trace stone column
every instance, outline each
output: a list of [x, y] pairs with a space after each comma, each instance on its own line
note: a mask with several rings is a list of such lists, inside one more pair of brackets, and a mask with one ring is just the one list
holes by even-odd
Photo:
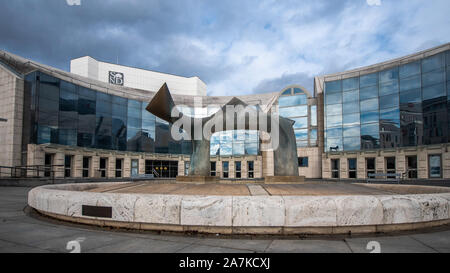
[[74, 177], [77, 178], [82, 178], [83, 166], [83, 156], [81, 155], [75, 155], [73, 159]]
[[116, 157], [108, 157], [108, 161], [107, 176], [109, 178], [115, 178], [116, 164]]
[[232, 159], [230, 159], [229, 164], [229, 178], [236, 178], [235, 173], [235, 161]]
[[407, 168], [406, 163], [406, 158], [404, 154], [397, 154], [396, 157], [396, 173], [397, 173], [401, 174], [406, 173]]
[[122, 161], [123, 166], [122, 167], [122, 177], [128, 178], [131, 177], [131, 158], [129, 157], [125, 157]]
[[60, 165], [62, 166], [55, 167], [54, 166], [53, 171], [55, 171], [54, 176], [55, 174], [55, 178], [64, 178], [65, 176], [65, 166], [64, 168], [65, 162], [65, 154], [59, 152], [54, 155], [54, 160], [53, 164], [56, 165]]
[[366, 165], [365, 158], [361, 156], [358, 156], [357, 159], [357, 175], [358, 179], [365, 179], [367, 178], [366, 169]]
[[344, 157], [343, 157], [339, 159], [340, 163], [340, 178], [343, 179], [347, 179], [349, 178], [348, 169], [348, 158]]
[[428, 179], [428, 155], [426, 151], [419, 151], [418, 156], [418, 178], [423, 179]]
[[385, 161], [384, 157], [376, 157], [376, 172], [379, 173], [386, 173], [385, 166]]
[[178, 176], [185, 176], [185, 161], [181, 159], [181, 160], [178, 161]]
[[139, 174], [145, 174], [145, 161], [147, 160], [143, 159], [140, 159], [139, 162]]
[[101, 177], [99, 170], [100, 166], [100, 157], [98, 156], [93, 156], [91, 159], [91, 177], [97, 178]]

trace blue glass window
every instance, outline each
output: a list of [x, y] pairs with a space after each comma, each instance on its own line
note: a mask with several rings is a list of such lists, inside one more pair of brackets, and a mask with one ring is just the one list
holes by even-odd
[[363, 124], [370, 123], [379, 122], [379, 114], [378, 110], [376, 111], [374, 111], [361, 113], [361, 123]]
[[359, 77], [355, 77], [353, 78], [345, 79], [342, 81], [343, 91], [358, 89], [359, 87]]
[[378, 73], [374, 73], [370, 74], [364, 75], [360, 77], [360, 85], [361, 89], [363, 87], [373, 86], [378, 84]]
[[410, 90], [409, 91], [400, 93], [400, 104], [415, 103], [420, 103], [422, 100], [422, 92], [420, 88], [416, 89]]
[[380, 111], [380, 120], [391, 122], [399, 123], [400, 119], [400, 112], [399, 108], [392, 108], [390, 109], [384, 109]]
[[346, 114], [356, 113], [360, 111], [360, 103], [359, 101], [356, 101], [352, 102], [348, 102], [343, 104], [343, 112], [344, 116]]
[[291, 119], [295, 121], [294, 127], [295, 129], [306, 128], [308, 127], [308, 118], [306, 117], [303, 118], [293, 118]]
[[399, 97], [396, 95], [392, 96], [392, 95], [390, 96], [386, 96], [380, 97], [380, 109], [384, 109], [388, 108], [397, 107], [399, 106]]
[[422, 74], [423, 86], [428, 86], [444, 82], [445, 80], [445, 71], [442, 67], [441, 69], [435, 70], [431, 72], [427, 73]]
[[380, 78], [380, 83], [386, 83], [392, 81], [397, 81], [399, 74], [399, 72], [398, 67], [396, 67], [391, 69], [379, 72]]
[[357, 137], [359, 140], [360, 136], [360, 126], [353, 126], [349, 127], [344, 127], [343, 133], [344, 137], [344, 138], [353, 137]]
[[326, 115], [329, 116], [338, 116], [342, 115], [342, 104], [336, 104], [332, 105], [327, 105], [326, 108]]
[[[317, 139], [317, 129], [313, 129], [311, 130], [310, 131], [310, 139], [314, 141], [318, 140]], [[311, 145], [316, 145], [315, 143]]]
[[414, 76], [409, 78], [401, 79], [400, 80], [400, 92], [413, 89], [420, 88], [421, 86], [421, 78], [419, 74], [418, 76]]
[[362, 88], [360, 90], [360, 100], [364, 100], [378, 97], [378, 86], [376, 85], [374, 86], [373, 86]]
[[233, 155], [245, 155], [245, 147], [244, 143], [233, 143]]
[[304, 105], [306, 106], [300, 106], [284, 108], [280, 108], [279, 111], [280, 116], [287, 117], [287, 118], [292, 117], [307, 116], [308, 114], [308, 106]]
[[400, 66], [399, 70], [400, 78], [404, 78], [416, 75], [419, 75], [421, 72], [421, 67], [420, 62], [412, 62], [414, 63], [410, 63]]
[[335, 81], [325, 82], [325, 93], [329, 94], [330, 93], [337, 93], [342, 91], [341, 81], [339, 80], [337, 81]]
[[393, 94], [395, 94], [399, 92], [399, 90], [398, 81], [392, 81], [392, 82], [381, 84], [380, 83], [380, 88], [379, 92], [380, 96], [388, 95]]
[[307, 104], [307, 96], [303, 94], [303, 95], [292, 96], [284, 97], [280, 97], [279, 102], [279, 106], [281, 107], [294, 106], [299, 105], [303, 105]]
[[97, 100], [96, 107], [96, 112], [99, 113], [110, 115], [112, 115], [112, 105], [110, 101], [109, 102], [104, 100]]
[[327, 116], [326, 120], [327, 124], [326, 123], [327, 127], [331, 127], [340, 126], [342, 125], [342, 115], [335, 115], [333, 116]]
[[355, 137], [351, 138], [345, 138], [344, 141], [344, 150], [347, 151], [355, 151], [360, 150], [361, 146], [360, 141], [360, 137]]
[[354, 101], [359, 101], [359, 90], [356, 90], [352, 91], [348, 91], [343, 93], [343, 101], [344, 103]]
[[342, 103], [342, 93], [327, 93], [326, 96], [326, 104], [333, 104]]
[[326, 145], [325, 149], [328, 151], [331, 149], [329, 148], [337, 148], [335, 147], [339, 148], [336, 150], [341, 151], [343, 150], [343, 145], [342, 138], [334, 138], [336, 139], [331, 138], [327, 138]]
[[379, 139], [379, 124], [377, 123], [375, 124], [365, 124], [361, 125], [361, 136], [370, 136], [376, 139]]
[[281, 94], [284, 95], [291, 95], [291, 89], [290, 88], [286, 90]]
[[430, 72], [430, 71], [443, 67], [445, 64], [445, 58], [443, 53], [442, 53], [427, 58], [422, 60], [422, 73]]
[[432, 86], [423, 88], [423, 101], [428, 100], [440, 97], [447, 96], [444, 83]]
[[311, 114], [310, 112], [311, 118], [311, 126], [317, 126], [317, 107], [318, 106], [314, 105], [310, 108], [311, 110]]
[[295, 135], [297, 140], [307, 140], [308, 138], [308, 130], [295, 130]]
[[298, 88], [294, 88], [294, 95], [297, 94], [303, 94], [304, 92], [304, 91]]
[[379, 107], [378, 102], [378, 98], [374, 99], [373, 99], [362, 101], [361, 100], [360, 106], [361, 112], [365, 112], [369, 111], [378, 110]]
[[357, 125], [360, 123], [360, 113], [356, 113], [354, 114], [344, 115], [343, 118], [343, 124], [344, 126]]
[[342, 136], [343, 130], [342, 132], [342, 127], [339, 127], [335, 128], [328, 128], [326, 131], [326, 137], [329, 138], [341, 138]]

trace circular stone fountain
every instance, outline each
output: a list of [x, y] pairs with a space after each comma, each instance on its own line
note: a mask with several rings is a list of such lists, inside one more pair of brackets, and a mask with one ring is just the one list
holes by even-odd
[[231, 234], [274, 234], [279, 235], [302, 234], [335, 234], [388, 232], [412, 230], [450, 224], [450, 188], [417, 186], [332, 183], [310, 183], [286, 185], [272, 185], [178, 184], [156, 183], [102, 183], [100, 184], [73, 184], [44, 186], [35, 188], [29, 192], [28, 205], [42, 214], [62, 220], [93, 225], [145, 230]]

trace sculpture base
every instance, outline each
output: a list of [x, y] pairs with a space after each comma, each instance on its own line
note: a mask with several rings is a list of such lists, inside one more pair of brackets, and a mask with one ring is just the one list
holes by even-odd
[[176, 179], [177, 183], [197, 183], [201, 184], [214, 183], [220, 183], [220, 177], [206, 176], [177, 176]]
[[305, 182], [305, 177], [303, 176], [266, 176], [265, 179], [265, 184], [300, 184]]

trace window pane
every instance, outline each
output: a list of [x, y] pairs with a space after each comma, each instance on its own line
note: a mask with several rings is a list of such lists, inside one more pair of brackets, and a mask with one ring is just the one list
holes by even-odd
[[373, 111], [369, 112], [361, 113], [361, 123], [369, 123], [378, 122], [379, 120], [379, 116], [378, 109], [377, 111]]
[[351, 90], [360, 88], [359, 87], [359, 77], [356, 77], [352, 78], [346, 79], [342, 81], [343, 89], [343, 91]]
[[285, 117], [292, 117], [307, 116], [308, 114], [308, 106], [306, 105], [304, 106], [300, 106], [284, 108], [280, 108], [279, 111], [280, 116]]
[[398, 95], [389, 95], [391, 96], [386, 96], [380, 97], [380, 109], [384, 109], [388, 108], [397, 107], [399, 106], [399, 99]]
[[397, 81], [399, 72], [398, 69], [398, 67], [395, 68], [383, 71], [380, 72], [380, 83], [384, 83], [392, 81]]
[[302, 118], [293, 118], [291, 119], [295, 121], [294, 128], [295, 129], [307, 128], [308, 126], [308, 118], [306, 117]]
[[405, 92], [401, 92], [400, 95], [400, 104], [415, 103], [420, 103], [422, 100], [422, 93], [420, 88], [418, 89], [416, 89]]
[[326, 130], [326, 137], [329, 138], [342, 138], [343, 134], [343, 132], [342, 127], [338, 127], [336, 128], [330, 128]]
[[329, 151], [331, 147], [332, 148], [338, 147], [337, 151], [342, 151], [343, 149], [343, 145], [342, 138], [336, 139], [332, 139], [328, 138], [327, 141], [325, 149], [327, 151]]
[[344, 115], [343, 118], [343, 122], [344, 126], [347, 125], [347, 126], [352, 125], [356, 125], [360, 123], [360, 113], [354, 113], [356, 114], [352, 114]]
[[292, 96], [282, 97], [279, 98], [279, 105], [282, 107], [291, 106], [302, 105], [307, 104], [307, 99], [306, 95], [303, 94], [303, 95]]
[[446, 96], [445, 85], [443, 84], [439, 84], [429, 87], [424, 87], [423, 90], [423, 100], [429, 100], [435, 98]]
[[392, 109], [388, 109], [380, 110], [380, 120], [385, 121], [397, 123], [399, 123], [400, 117], [400, 112], [399, 108], [390, 108]]
[[325, 85], [325, 93], [333, 93], [340, 92], [342, 91], [341, 82], [339, 79], [338, 81], [334, 81], [326, 82]]
[[343, 102], [359, 101], [359, 90], [356, 90], [352, 91], [348, 91], [343, 93]]
[[379, 107], [378, 102], [378, 98], [374, 99], [373, 99], [362, 101], [361, 100], [360, 106], [361, 112], [366, 112], [376, 110], [378, 110]]
[[353, 137], [357, 137], [359, 140], [360, 136], [360, 126], [354, 126], [350, 127], [344, 127], [343, 133], [344, 137], [344, 138]]
[[313, 140], [317, 140], [317, 129], [314, 129], [310, 130], [310, 139]]
[[317, 106], [313, 105], [310, 109], [311, 109], [311, 126], [317, 126]]
[[403, 79], [400, 80], [400, 92], [407, 90], [409, 90], [419, 88], [421, 87], [421, 79], [420, 75], [412, 77]]
[[361, 88], [360, 93], [360, 100], [364, 100], [378, 97], [378, 86], [377, 85], [373, 86], [364, 88]]
[[400, 66], [400, 72], [399, 70], [400, 78], [404, 78], [409, 77], [415, 75], [419, 75], [421, 71], [419, 70], [421, 69], [420, 65], [420, 61], [416, 62], [415, 62], [407, 64]]
[[361, 136], [371, 136], [378, 139], [379, 137], [379, 124], [377, 123], [375, 124], [362, 124], [361, 127]]
[[342, 103], [342, 93], [327, 93], [326, 96], [326, 104], [333, 104]]
[[364, 87], [373, 86], [378, 84], [378, 73], [374, 73], [372, 74], [368, 74], [360, 77], [360, 87]]
[[327, 116], [342, 115], [342, 104], [336, 104], [334, 105], [327, 105], [326, 108], [326, 114]]
[[358, 138], [345, 138], [344, 141], [344, 150], [347, 151], [353, 151], [360, 150], [361, 146], [360, 141], [360, 137], [356, 137]]
[[327, 116], [326, 119], [327, 124], [325, 125], [329, 128], [330, 127], [341, 126], [342, 124], [342, 116], [340, 115], [335, 115], [333, 116]]
[[397, 80], [392, 82], [382, 84], [381, 83], [379, 92], [380, 96], [381, 96], [398, 93], [399, 91], [398, 81]]
[[308, 130], [295, 130], [295, 135], [297, 140], [307, 140], [308, 138]]
[[444, 82], [445, 80], [445, 71], [444, 69], [440, 69], [427, 73], [422, 74], [423, 86], [428, 86]]
[[424, 73], [443, 67], [445, 63], [444, 54], [442, 53], [427, 58], [422, 60], [422, 73]]
[[348, 102], [343, 104], [343, 112], [344, 114], [357, 113], [360, 111], [359, 106], [360, 108], [360, 103], [359, 101], [355, 101], [353, 102]]
[[245, 148], [244, 143], [234, 143], [233, 146], [233, 155], [245, 155]]
[[286, 90], [281, 94], [284, 95], [291, 95], [291, 88], [290, 88]]

